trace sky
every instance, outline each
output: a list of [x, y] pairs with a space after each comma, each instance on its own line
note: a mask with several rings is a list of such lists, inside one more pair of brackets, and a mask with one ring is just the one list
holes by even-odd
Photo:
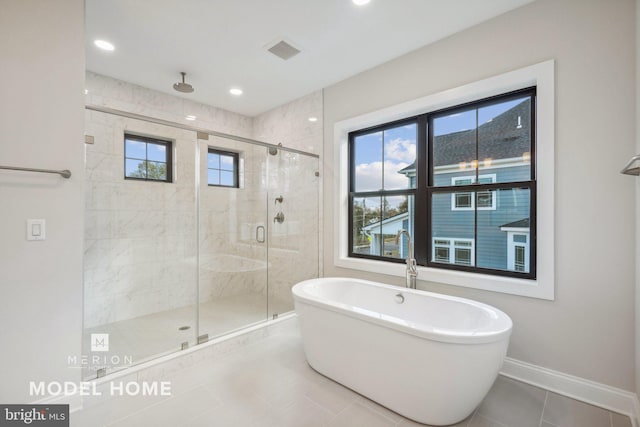
[[[360, 136], [355, 139], [356, 191], [375, 191], [383, 188], [387, 190], [408, 188], [408, 178], [397, 172], [415, 161], [417, 124], [412, 124]], [[468, 111], [451, 114], [434, 119], [434, 134], [437, 136], [476, 128], [476, 109], [471, 109]], [[520, 98], [478, 109], [478, 122], [482, 125], [529, 98]], [[384, 160], [384, 175], [383, 172], [383, 158]]]

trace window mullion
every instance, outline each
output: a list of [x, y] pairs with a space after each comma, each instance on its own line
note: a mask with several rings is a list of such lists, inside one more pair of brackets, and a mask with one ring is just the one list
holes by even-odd
[[[476, 178], [475, 183], [479, 186], [479, 110], [477, 107], [475, 110], [475, 168], [475, 174]], [[476, 250], [477, 246], [478, 232], [478, 192], [477, 189], [474, 193], [473, 201], [474, 199], [474, 237], [473, 266], [475, 267], [478, 265], [477, 260], [477, 255], [478, 251]]]

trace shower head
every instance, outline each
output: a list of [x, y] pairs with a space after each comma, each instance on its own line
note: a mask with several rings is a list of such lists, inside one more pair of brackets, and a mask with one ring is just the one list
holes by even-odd
[[185, 77], [186, 73], [185, 72], [181, 72], [182, 78], [182, 82], [174, 83], [173, 88], [177, 91], [184, 93], [190, 93], [194, 91], [193, 87], [189, 84], [185, 83]]

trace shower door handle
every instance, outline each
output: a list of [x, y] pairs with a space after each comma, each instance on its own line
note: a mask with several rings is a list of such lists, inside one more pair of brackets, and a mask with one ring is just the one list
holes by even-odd
[[256, 241], [260, 243], [264, 243], [265, 241], [265, 230], [264, 226], [257, 226], [255, 236], [256, 234]]

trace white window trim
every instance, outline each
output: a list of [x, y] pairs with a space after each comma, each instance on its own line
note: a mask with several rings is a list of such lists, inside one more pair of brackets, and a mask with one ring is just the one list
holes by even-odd
[[334, 165], [336, 173], [335, 185], [334, 234], [334, 265], [340, 267], [401, 277], [405, 277], [405, 266], [397, 263], [348, 257], [348, 162], [348, 133], [357, 130], [501, 94], [537, 85], [536, 137], [537, 197], [536, 213], [537, 217], [537, 279], [531, 280], [418, 266], [418, 280], [472, 288], [550, 300], [554, 300], [555, 288], [555, 237], [554, 216], [555, 148], [555, 60], [543, 62], [397, 105], [338, 122], [334, 126]]
[[[475, 208], [475, 197], [471, 197], [471, 207], [456, 207], [456, 193], [451, 193], [451, 210], [456, 211], [473, 211]], [[451, 183], [454, 187], [457, 181], [464, 180], [471, 180], [472, 184], [476, 182], [476, 176], [461, 176], [457, 177], [451, 177]], [[479, 207], [478, 210], [496, 210], [496, 193], [491, 191], [492, 201], [492, 207]], [[477, 176], [479, 179], [484, 178], [491, 178], [491, 182], [495, 183], [497, 178], [497, 174], [485, 174]]]

